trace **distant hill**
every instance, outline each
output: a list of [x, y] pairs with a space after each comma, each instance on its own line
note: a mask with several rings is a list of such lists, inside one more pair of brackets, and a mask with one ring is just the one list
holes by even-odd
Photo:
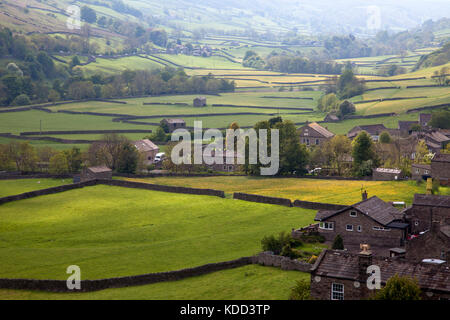
[[415, 68], [415, 70], [426, 68], [443, 65], [446, 64], [450, 62], [450, 42], [446, 43], [442, 48], [422, 57], [421, 58], [417, 64]]

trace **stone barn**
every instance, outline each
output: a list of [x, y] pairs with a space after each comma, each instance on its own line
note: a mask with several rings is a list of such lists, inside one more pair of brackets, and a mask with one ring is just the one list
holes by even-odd
[[320, 145], [326, 141], [333, 138], [335, 135], [326, 128], [322, 127], [317, 123], [309, 123], [299, 129], [298, 130], [300, 139], [300, 143], [305, 144], [308, 146]]
[[390, 181], [399, 180], [403, 179], [402, 171], [398, 169], [381, 168], [377, 168], [373, 170], [373, 180], [378, 181]]
[[207, 105], [207, 101], [206, 97], [198, 97], [194, 99], [193, 103], [194, 107], [205, 107]]
[[185, 129], [186, 127], [186, 122], [182, 119], [163, 119], [161, 122], [162, 125], [167, 125], [169, 132], [170, 133], [171, 133], [178, 129]]
[[105, 166], [98, 166], [96, 167], [92, 167], [84, 168], [80, 176], [80, 182], [83, 182], [96, 179], [112, 179], [112, 170], [109, 168]]

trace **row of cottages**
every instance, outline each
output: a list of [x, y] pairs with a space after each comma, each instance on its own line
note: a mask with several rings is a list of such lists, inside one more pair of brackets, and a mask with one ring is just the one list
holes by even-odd
[[[409, 235], [405, 242], [405, 247], [390, 248], [388, 255], [377, 251], [379, 243], [391, 242], [388, 234], [393, 231], [393, 223], [384, 230], [385, 236], [353, 239], [351, 234], [346, 234], [344, 242], [358, 243], [358, 239], [367, 240], [351, 250], [346, 246], [346, 250], [324, 250], [312, 268], [311, 275], [311, 295], [314, 299], [337, 300], [356, 300], [370, 298], [375, 292], [367, 287], [367, 280], [370, 275], [367, 269], [370, 265], [380, 267], [381, 286], [385, 285], [389, 278], [396, 274], [415, 278], [421, 288], [424, 299], [450, 299], [450, 196], [422, 195], [418, 194], [414, 196], [413, 206], [401, 212], [404, 216], [402, 220], [406, 222]], [[351, 224], [344, 218], [339, 218], [338, 223]], [[396, 225], [404, 224], [397, 220]], [[386, 207], [387, 212], [392, 210]], [[375, 249], [369, 252], [368, 248]], [[364, 249], [361, 253], [359, 249]]]
[[379, 268], [380, 282], [381, 287], [385, 285], [388, 280], [395, 275], [406, 276], [416, 279], [422, 293], [422, 299], [429, 300], [450, 300], [450, 269], [447, 264], [434, 263], [433, 261], [417, 263], [412, 263], [403, 259], [379, 257], [373, 255], [367, 248], [359, 253], [351, 253], [343, 251], [331, 250], [324, 250], [318, 258], [311, 270], [311, 281], [310, 286], [311, 298], [319, 300], [354, 300], [367, 299], [373, 297], [376, 291], [370, 288], [367, 283], [370, 275], [367, 271], [369, 266], [376, 266]]
[[308, 146], [320, 145], [326, 141], [334, 137], [336, 135], [325, 128], [316, 123], [308, 123], [302, 127], [298, 130], [300, 138], [300, 142]]

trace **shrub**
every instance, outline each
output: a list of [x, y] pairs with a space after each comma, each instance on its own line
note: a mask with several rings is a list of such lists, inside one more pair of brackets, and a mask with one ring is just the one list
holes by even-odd
[[335, 250], [344, 250], [344, 245], [342, 237], [338, 234], [335, 238], [332, 245], [332, 249]]
[[391, 137], [387, 131], [383, 131], [380, 136], [380, 142], [384, 144], [392, 143], [391, 142]]
[[281, 232], [276, 238], [274, 235], [264, 237], [261, 242], [263, 251], [270, 251], [277, 255], [281, 254], [285, 255], [282, 253], [284, 249], [285, 254], [292, 254], [289, 250], [293, 246], [297, 246], [301, 244], [301, 242], [295, 241], [290, 234], [285, 232]]
[[421, 291], [416, 280], [413, 279], [406, 276], [402, 277], [396, 274], [387, 281], [386, 286], [376, 293], [375, 300], [421, 300], [420, 293], [421, 295]]
[[17, 106], [22, 106], [29, 105], [31, 102], [27, 94], [22, 94], [18, 96], [13, 100], [12, 105]]
[[289, 300], [309, 300], [311, 299], [310, 292], [310, 282], [306, 280], [299, 280], [301, 281], [296, 281], [296, 285], [291, 289], [291, 294], [290, 292]]
[[437, 194], [439, 194], [440, 180], [437, 178], [436, 178], [432, 180], [432, 193], [436, 195]]
[[313, 264], [317, 261], [318, 257], [319, 256], [313, 255], [312, 255], [310, 259], [309, 258], [308, 263]]

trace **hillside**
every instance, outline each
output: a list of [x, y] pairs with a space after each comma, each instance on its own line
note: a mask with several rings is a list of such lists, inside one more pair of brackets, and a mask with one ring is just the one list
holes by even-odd
[[450, 42], [449, 42], [441, 48], [427, 55], [421, 57], [421, 58], [414, 69], [419, 69], [431, 67], [440, 66], [450, 62]]

